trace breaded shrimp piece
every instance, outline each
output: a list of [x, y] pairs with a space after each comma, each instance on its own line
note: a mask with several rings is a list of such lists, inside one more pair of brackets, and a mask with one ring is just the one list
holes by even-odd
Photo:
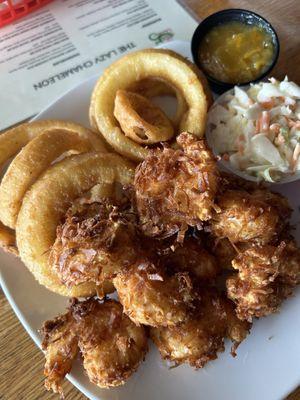
[[119, 205], [111, 200], [106, 199], [101, 202], [94, 202], [90, 204], [84, 204], [78, 205], [74, 211], [74, 207], [67, 212], [65, 222], [57, 228], [57, 237], [49, 256], [50, 263], [57, 273], [61, 280], [61, 282], [70, 287], [86, 282], [94, 282], [101, 287], [104, 287], [104, 293], [108, 291], [112, 286], [111, 281], [117, 271], [134, 262], [137, 253], [134, 223], [134, 217], [128, 205]]
[[[223, 238], [228, 238], [231, 243], [244, 242], [251, 241], [258, 244], [265, 244], [276, 241], [281, 231], [287, 222], [287, 216], [283, 219], [279, 207], [274, 206], [272, 196], [272, 201], [264, 197], [261, 192], [250, 194], [245, 191], [235, 191], [229, 190], [219, 197], [218, 202], [221, 212], [215, 214], [211, 222], [211, 228], [213, 235]], [[269, 192], [264, 192], [267, 196]]]
[[199, 140], [194, 136], [185, 132], [180, 134], [177, 138], [177, 142], [181, 148], [176, 150], [166, 147], [162, 150], [157, 150], [151, 153], [137, 168], [134, 183], [136, 198], [136, 205], [140, 220], [141, 227], [145, 235], [153, 237], [168, 237], [174, 234], [178, 234], [178, 240], [182, 241], [188, 226], [200, 227], [202, 222], [210, 219], [214, 208], [214, 200], [218, 184], [218, 172], [214, 158], [203, 140]]
[[227, 279], [227, 296], [237, 304], [237, 314], [240, 319], [251, 321], [253, 317], [262, 317], [270, 314], [276, 312], [284, 299], [291, 295], [294, 287], [300, 283], [300, 251], [293, 242], [286, 243], [282, 241], [278, 247], [269, 245], [252, 247], [240, 254], [233, 260], [232, 265], [239, 273]]
[[206, 246], [211, 254], [213, 254], [217, 262], [221, 269], [233, 269], [231, 264], [233, 259], [237, 256], [238, 252], [238, 248], [231, 243], [227, 238], [219, 238], [208, 235], [206, 242]]
[[[280, 281], [285, 284], [293, 286], [300, 284], [300, 250], [294, 241], [289, 241], [291, 242], [286, 243], [282, 254], [280, 266]], [[284, 247], [283, 243], [281, 246]]]
[[122, 306], [117, 302], [113, 300], [108, 300], [103, 303], [96, 302], [92, 300], [82, 303], [75, 304], [72, 308], [74, 317], [78, 324], [78, 329], [79, 345], [83, 358], [83, 365], [91, 382], [103, 388], [113, 387], [123, 385], [128, 378], [136, 371], [141, 361], [143, 360], [148, 349], [146, 332], [143, 326], [137, 326], [123, 313]]
[[70, 373], [72, 366], [72, 364], [78, 353], [78, 340], [75, 321], [70, 310], [67, 313], [45, 322], [41, 330], [43, 337], [42, 348], [45, 352], [46, 364], [45, 362], [44, 375], [46, 376], [45, 383], [46, 390], [51, 390], [55, 393], [59, 393], [63, 399], [63, 394], [61, 384], [66, 374]]
[[120, 303], [113, 300], [108, 300], [101, 302], [94, 298], [80, 302], [74, 298], [67, 313], [45, 323], [42, 332], [44, 336], [43, 346], [46, 358], [45, 372], [46, 378], [45, 385], [48, 390], [52, 389], [56, 393], [62, 394], [61, 383], [65, 375], [71, 370], [73, 362], [79, 349], [83, 358], [83, 364], [89, 378], [92, 382], [103, 388], [112, 387], [122, 385], [136, 370], [138, 366], [144, 358], [148, 349], [146, 332], [143, 326], [137, 326], [124, 314]]
[[286, 226], [285, 224], [286, 220], [290, 218], [291, 217], [292, 209], [289, 204], [288, 199], [281, 195], [282, 194], [271, 192], [270, 190], [263, 188], [258, 188], [250, 192], [253, 198], [254, 199], [260, 201], [258, 200], [265, 202], [275, 209], [280, 217], [283, 221], [283, 222], [282, 226]]
[[169, 275], [164, 267], [152, 261], [148, 258], [142, 258], [134, 265], [120, 273], [113, 280], [114, 285], [118, 293], [119, 299], [124, 308], [124, 312], [137, 324], [141, 324], [153, 326], [163, 326], [174, 325], [181, 322], [186, 319], [193, 306], [194, 297], [192, 283], [189, 275], [185, 272], [173, 274]]
[[179, 271], [188, 271], [195, 279], [208, 281], [214, 279], [220, 271], [220, 268], [215, 257], [206, 250], [200, 242], [200, 241], [192, 237], [189, 237], [185, 239], [184, 243], [178, 243], [172, 251], [171, 247], [168, 252], [160, 256], [162, 261], [170, 270]]
[[240, 320], [237, 316], [236, 311], [235, 304], [231, 301], [224, 297], [222, 297], [224, 307], [226, 316], [226, 327], [227, 325], [226, 333], [226, 337], [230, 339], [233, 343], [231, 348], [231, 352], [232, 356], [236, 356], [236, 350], [241, 342], [245, 339], [247, 335], [250, 331], [252, 325], [249, 322]]
[[250, 247], [255, 244], [248, 242], [239, 242], [234, 244], [229, 241], [229, 239], [216, 237], [209, 235], [205, 241], [205, 245], [208, 249], [211, 254], [213, 254], [218, 264], [221, 269], [229, 270], [233, 270], [232, 263], [233, 259], [240, 253], [244, 251]]
[[292, 210], [287, 199], [279, 193], [272, 192], [261, 183], [252, 182], [239, 177], [237, 175], [233, 175], [223, 171], [220, 171], [220, 184], [218, 189], [218, 194], [224, 194], [227, 190], [241, 191], [245, 191], [250, 194], [255, 198], [262, 201], [267, 202], [270, 206], [275, 207], [282, 218], [290, 218]]
[[168, 327], [150, 328], [150, 335], [160, 352], [162, 358], [173, 361], [177, 364], [188, 363], [192, 366], [197, 368], [201, 368], [209, 361], [217, 358], [217, 353], [224, 351], [224, 338], [229, 337], [234, 343], [233, 348], [233, 352], [241, 341], [244, 340], [251, 326], [246, 321], [241, 321], [236, 317], [233, 305], [230, 301], [220, 296], [212, 290], [200, 291], [200, 300], [197, 305], [197, 309], [191, 318], [179, 325]]

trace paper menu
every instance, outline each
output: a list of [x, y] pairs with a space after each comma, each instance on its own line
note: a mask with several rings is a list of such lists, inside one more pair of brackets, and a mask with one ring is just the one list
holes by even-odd
[[58, 0], [27, 17], [0, 30], [0, 130], [34, 115], [69, 89], [90, 76], [101, 72], [103, 68], [127, 52], [146, 47], [153, 47], [166, 41], [174, 39], [190, 40], [197, 22], [174, 0]]

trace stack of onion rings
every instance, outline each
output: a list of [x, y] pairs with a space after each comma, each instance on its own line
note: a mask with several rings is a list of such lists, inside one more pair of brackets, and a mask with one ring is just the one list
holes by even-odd
[[[54, 292], [69, 296], [87, 296], [95, 294], [97, 289], [95, 285], [90, 283], [69, 288], [62, 284], [51, 268], [48, 261], [49, 251], [56, 238], [56, 229], [62, 218], [75, 199], [94, 187], [97, 198], [106, 196], [115, 181], [125, 185], [133, 181], [134, 169], [130, 163], [117, 155], [108, 153], [100, 136], [92, 131], [74, 123], [62, 121], [39, 121], [31, 123], [23, 124], [6, 132], [0, 136], [0, 161], [3, 166], [12, 156], [16, 155], [5, 174], [0, 186], [0, 245], [7, 250], [19, 254], [21, 259], [39, 282]], [[107, 283], [101, 290], [105, 293], [112, 290], [111, 284]], [[66, 157], [59, 161], [65, 154]]]
[[13, 160], [4, 176], [0, 186], [0, 220], [2, 223], [0, 226], [0, 245], [7, 250], [16, 253], [15, 241], [13, 229], [15, 229], [18, 213], [22, 203], [22, 200], [26, 192], [35, 181], [56, 159], [66, 152], [71, 151], [78, 153], [90, 151], [106, 151], [103, 141], [99, 135], [84, 127], [78, 124], [71, 122], [55, 120], [48, 120], [22, 124], [7, 131], [0, 136], [0, 165], [3, 167], [11, 157], [16, 156]]
[[[187, 104], [187, 109], [181, 116], [177, 132], [188, 131], [199, 137], [203, 136], [205, 128], [207, 111], [211, 101], [211, 97], [205, 77], [194, 65], [173, 51], [162, 49], [149, 49], [132, 53], [122, 58], [107, 68], [96, 84], [92, 95], [90, 107], [90, 118], [91, 126], [98, 129], [109, 144], [120, 154], [134, 161], [142, 161], [147, 155], [150, 150], [124, 135], [114, 115], [115, 98], [118, 90], [131, 90], [138, 87], [139, 81], [149, 86], [153, 78], [161, 80], [159, 90], [163, 84], [167, 84], [176, 89], [177, 97], [182, 98], [180, 105]], [[183, 105], [181, 110], [185, 110]]]

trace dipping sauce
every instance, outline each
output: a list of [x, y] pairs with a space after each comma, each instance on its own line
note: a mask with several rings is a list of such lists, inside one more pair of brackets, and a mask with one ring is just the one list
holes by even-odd
[[232, 21], [215, 26], [204, 37], [200, 44], [198, 57], [201, 65], [204, 71], [213, 78], [219, 81], [233, 84], [249, 82], [258, 78], [266, 71], [271, 64], [274, 58], [274, 46], [272, 34], [262, 27], [257, 25], [249, 25], [245, 23], [237, 21]]

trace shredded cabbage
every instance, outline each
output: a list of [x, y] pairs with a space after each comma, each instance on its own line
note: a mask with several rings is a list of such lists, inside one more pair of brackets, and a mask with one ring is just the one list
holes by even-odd
[[238, 87], [220, 97], [210, 111], [208, 121], [208, 139], [216, 154], [224, 157], [233, 167], [259, 179], [263, 179], [269, 182], [275, 182], [279, 180], [285, 175], [293, 174], [300, 171], [300, 88], [296, 83], [288, 81], [287, 77], [281, 82], [271, 77], [268, 82], [261, 82], [257, 84], [252, 84], [246, 89]]

